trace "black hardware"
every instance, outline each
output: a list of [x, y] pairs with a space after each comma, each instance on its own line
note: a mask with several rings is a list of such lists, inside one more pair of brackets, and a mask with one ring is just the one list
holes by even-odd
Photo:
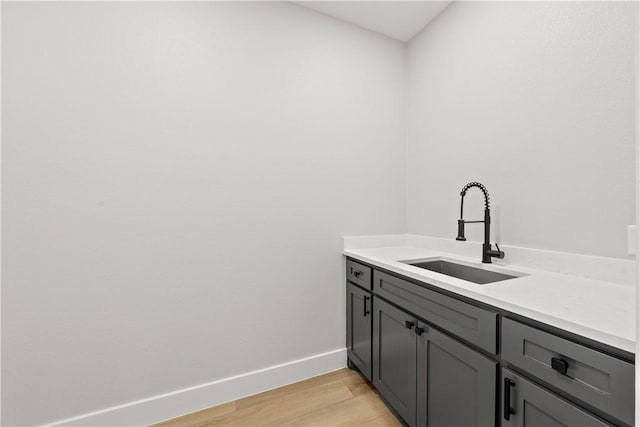
[[420, 336], [425, 330], [425, 328], [421, 327], [416, 327], [414, 330], [415, 334]]
[[405, 321], [405, 324], [406, 328], [411, 329], [414, 327], [415, 323], [412, 321]]
[[360, 271], [356, 271], [358, 270], [354, 271], [352, 270], [353, 275], [357, 278], [359, 278], [359, 276], [363, 273]]
[[366, 296], [364, 298], [364, 317], [365, 317], [370, 313], [367, 309], [367, 301], [368, 301], [370, 297]]
[[551, 365], [552, 369], [553, 369], [561, 374], [566, 376], [568, 368], [568, 364], [569, 365], [567, 361], [562, 359], [553, 357], [551, 360]]
[[[484, 223], [484, 242], [482, 248], [482, 263], [492, 263], [491, 258], [496, 257], [501, 259], [504, 258], [504, 252], [500, 250], [496, 243], [497, 250], [492, 250], [490, 240], [490, 205], [488, 192], [485, 186], [477, 182], [471, 182], [466, 184], [461, 191], [460, 219], [458, 221], [458, 234], [455, 240], [462, 241], [466, 241], [466, 238], [464, 234], [464, 227], [465, 223]], [[484, 220], [472, 221], [465, 221], [463, 218], [463, 207], [465, 194], [471, 187], [477, 187], [482, 191], [485, 199], [485, 203]]]
[[510, 405], [511, 400], [510, 396], [511, 386], [516, 386], [515, 382], [509, 378], [504, 378], [504, 386], [503, 395], [504, 399], [503, 404], [503, 416], [505, 420], [510, 420], [510, 415], [516, 413], [514, 409]]
[[458, 221], [458, 235], [456, 238], [456, 240], [461, 241], [466, 241], [466, 237], [464, 235], [464, 227], [465, 221], [461, 219], [459, 220]]

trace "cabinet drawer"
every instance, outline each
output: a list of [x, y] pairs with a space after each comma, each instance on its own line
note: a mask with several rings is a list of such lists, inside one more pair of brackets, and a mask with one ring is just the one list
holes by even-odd
[[580, 408], [568, 402], [551, 392], [540, 387], [507, 369], [503, 369], [503, 386], [501, 404], [501, 427], [535, 426], [556, 427], [607, 427], [611, 425], [606, 423]]
[[491, 353], [496, 354], [497, 320], [497, 313], [474, 306], [431, 290], [421, 286], [375, 270], [374, 275], [374, 292], [379, 295], [399, 305], [441, 328]]
[[364, 288], [370, 290], [371, 288], [371, 268], [368, 267], [350, 260], [347, 260], [346, 269], [347, 280]]
[[[634, 423], [634, 365], [620, 360], [568, 340], [509, 319], [502, 318], [502, 340], [503, 358], [510, 363], [528, 372], [551, 385], [604, 412], [630, 425]], [[566, 373], [561, 373], [566, 367]]]

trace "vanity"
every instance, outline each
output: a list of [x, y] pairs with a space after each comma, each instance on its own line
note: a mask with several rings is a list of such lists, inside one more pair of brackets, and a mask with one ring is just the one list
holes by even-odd
[[[598, 307], [598, 292], [610, 293], [611, 289], [594, 290], [603, 283], [564, 275], [511, 271], [507, 268], [480, 265], [474, 268], [487, 269], [481, 276], [492, 277], [486, 284], [469, 282], [464, 262], [430, 251], [424, 260], [408, 259], [421, 251], [405, 248], [381, 248], [367, 251], [345, 250], [348, 367], [359, 371], [377, 388], [388, 405], [410, 426], [630, 426], [634, 424], [634, 384], [635, 372], [632, 342], [606, 332], [608, 327], [615, 329], [615, 323], [626, 320], [624, 316], [590, 321], [610, 322], [603, 333], [582, 318], [572, 318], [572, 309], [579, 316], [598, 316], [591, 307]], [[447, 263], [457, 265], [454, 277], [442, 273]], [[578, 288], [586, 294], [576, 294], [573, 301], [566, 301]], [[618, 302], [600, 302], [614, 305]]]

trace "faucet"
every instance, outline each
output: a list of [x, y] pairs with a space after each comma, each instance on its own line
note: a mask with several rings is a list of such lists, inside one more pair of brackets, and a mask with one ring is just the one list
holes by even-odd
[[[484, 223], [484, 240], [482, 248], [482, 263], [492, 263], [491, 258], [496, 257], [502, 259], [504, 258], [504, 252], [500, 250], [496, 242], [496, 246], [497, 250], [492, 250], [490, 240], [490, 222], [489, 195], [485, 186], [478, 182], [470, 182], [463, 187], [460, 193], [461, 197], [460, 214], [460, 218], [458, 221], [458, 235], [455, 240], [462, 241], [466, 241], [464, 234], [464, 227], [465, 223]], [[466, 192], [473, 187], [478, 187], [483, 193], [485, 201], [484, 220], [474, 221], [465, 221], [463, 218], [463, 205]]]

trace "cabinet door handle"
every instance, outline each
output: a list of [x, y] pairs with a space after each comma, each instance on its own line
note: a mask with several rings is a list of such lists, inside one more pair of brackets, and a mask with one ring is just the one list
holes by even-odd
[[569, 365], [567, 361], [562, 359], [553, 357], [551, 360], [551, 365], [552, 369], [558, 372], [563, 375], [567, 376], [568, 365]]
[[367, 296], [364, 296], [364, 317], [371, 313], [367, 310], [367, 301], [371, 298]]
[[424, 331], [425, 333], [425, 328], [423, 327], [416, 327], [414, 330], [415, 334], [420, 336]]
[[511, 387], [516, 385], [514, 381], [509, 378], [504, 378], [504, 386], [503, 395], [504, 399], [503, 404], [503, 416], [505, 420], [510, 420], [510, 415], [516, 413], [514, 409], [510, 406], [511, 400]]
[[412, 321], [405, 321], [405, 324], [406, 328], [411, 329], [414, 327], [415, 323]]

